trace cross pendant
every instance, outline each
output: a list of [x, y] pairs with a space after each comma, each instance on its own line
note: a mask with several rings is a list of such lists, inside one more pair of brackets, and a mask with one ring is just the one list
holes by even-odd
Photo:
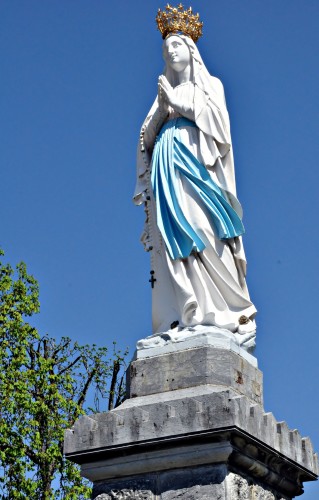
[[151, 277], [149, 280], [149, 281], [151, 284], [151, 288], [154, 288], [154, 283], [157, 281], [156, 278], [154, 278], [155, 271], [152, 270], [150, 271]]

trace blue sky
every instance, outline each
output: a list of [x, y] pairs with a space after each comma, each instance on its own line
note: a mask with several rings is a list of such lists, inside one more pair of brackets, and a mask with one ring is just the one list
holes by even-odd
[[[0, 7], [1, 112], [0, 119], [1, 149], [0, 245], [11, 263], [24, 260], [41, 285], [41, 313], [35, 321], [41, 332], [57, 337], [68, 335], [75, 340], [110, 346], [115, 338], [122, 349], [129, 345], [132, 355], [136, 340], [151, 333], [151, 311], [148, 256], [139, 242], [144, 212], [131, 203], [135, 180], [135, 152], [140, 126], [156, 94], [157, 79], [163, 68], [161, 38], [154, 21], [157, 9], [166, 5], [154, 0], [124, 0], [118, 3], [99, 0], [2, 0]], [[204, 35], [197, 45], [211, 73], [223, 80], [231, 121], [239, 198], [244, 206], [245, 244], [248, 261], [248, 283], [252, 297], [259, 311], [256, 355], [264, 375], [265, 409], [312, 439], [315, 447], [319, 451], [318, 413], [319, 339], [316, 315], [319, 310], [319, 278], [318, 274], [319, 234], [318, 224], [319, 108], [318, 90], [319, 4], [317, 0], [250, 0], [214, 2], [194, 0], [192, 5], [204, 20]], [[306, 486], [305, 500], [318, 499], [319, 485]]]

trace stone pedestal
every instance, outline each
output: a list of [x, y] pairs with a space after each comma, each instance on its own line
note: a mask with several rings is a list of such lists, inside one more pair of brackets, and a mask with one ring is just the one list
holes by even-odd
[[262, 375], [257, 366], [256, 359], [238, 349], [222, 346], [217, 347], [206, 342], [188, 348], [186, 343], [163, 354], [157, 349], [137, 354], [128, 371], [128, 399], [119, 407], [109, 412], [81, 417], [65, 437], [65, 451], [67, 458], [81, 465], [82, 475], [94, 482], [93, 500], [121, 499], [178, 500], [288, 500], [303, 493], [303, 482], [317, 479], [318, 463], [309, 439], [301, 437], [297, 430], [290, 430], [284, 422], [277, 422], [272, 413], [264, 413], [262, 395]]

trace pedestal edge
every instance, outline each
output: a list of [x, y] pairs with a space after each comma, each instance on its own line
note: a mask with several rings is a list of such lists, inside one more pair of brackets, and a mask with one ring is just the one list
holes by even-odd
[[261, 481], [282, 494], [292, 497], [303, 493], [302, 482], [307, 481], [313, 481], [318, 478], [317, 474], [292, 460], [236, 426], [230, 426], [216, 430], [190, 433], [180, 436], [171, 436], [123, 445], [107, 446], [92, 450], [84, 450], [74, 453], [66, 453], [66, 458], [82, 465], [82, 475], [93, 481], [112, 479], [189, 466], [197, 466], [218, 463], [226, 463], [230, 470], [249, 476], [254, 480]]

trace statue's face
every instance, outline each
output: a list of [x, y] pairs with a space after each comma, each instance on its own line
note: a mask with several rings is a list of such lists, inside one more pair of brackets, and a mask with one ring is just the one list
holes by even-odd
[[179, 36], [172, 35], [164, 41], [163, 49], [163, 53], [164, 59], [167, 65], [171, 67], [174, 71], [179, 72], [184, 70], [190, 63], [190, 52], [188, 46], [184, 42]]

